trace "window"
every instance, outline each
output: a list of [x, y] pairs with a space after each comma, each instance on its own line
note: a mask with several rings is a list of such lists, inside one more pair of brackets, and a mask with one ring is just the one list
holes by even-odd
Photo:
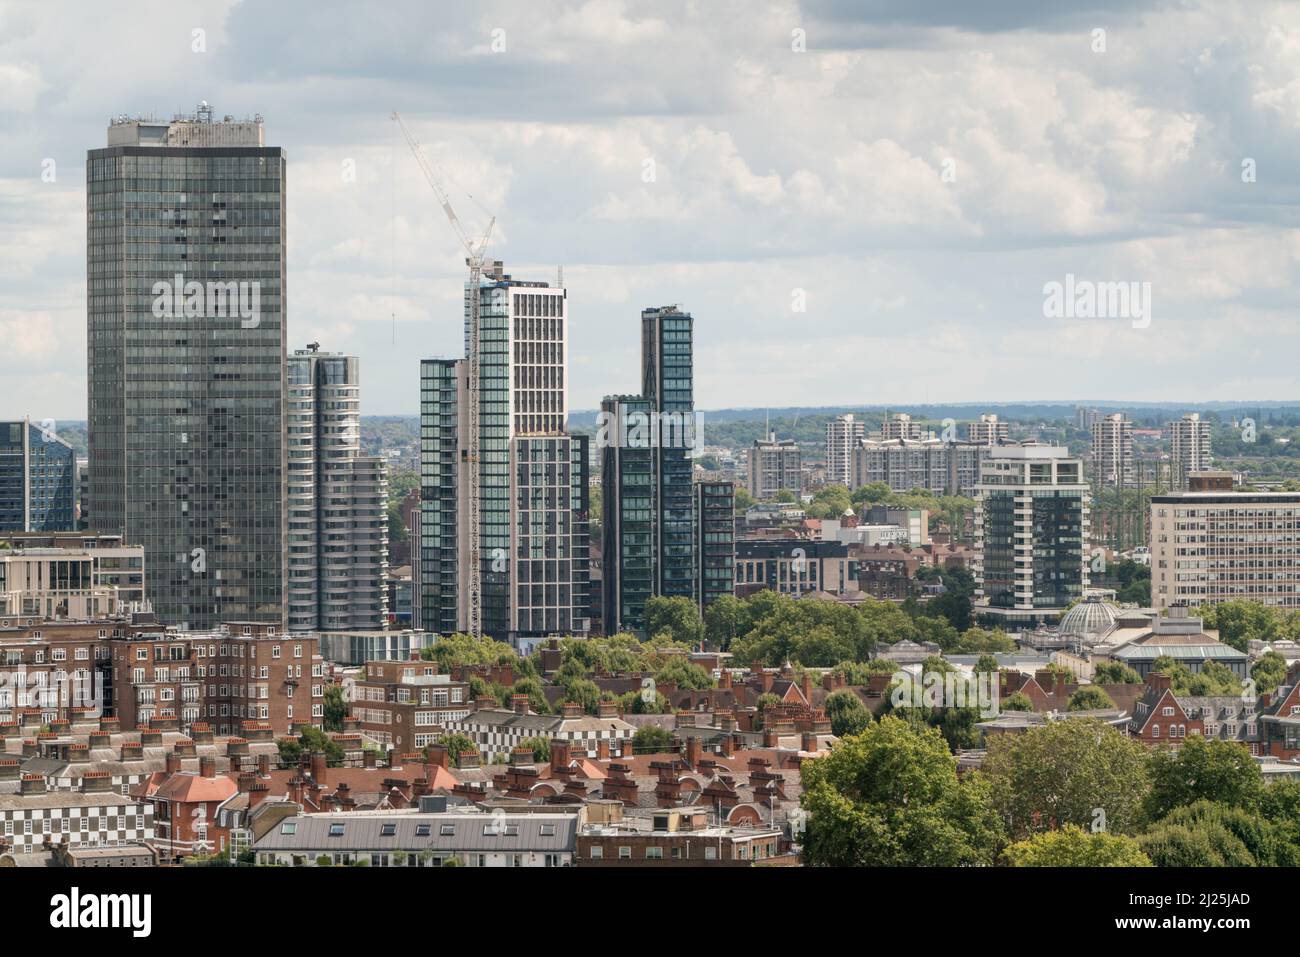
[[591, 859], [603, 859], [603, 847], [599, 845], [592, 845], [590, 848], [590, 853], [589, 855]]
[[440, 826], [440, 836], [454, 836], [455, 832], [455, 824], [445, 823]]
[[663, 848], [658, 846], [646, 847], [646, 859], [651, 860], [659, 860], [663, 859]]
[[711, 845], [706, 845], [704, 849], [704, 858], [707, 860], [718, 860], [718, 847]]
[[631, 859], [631, 846], [620, 846], [618, 849], [618, 855], [619, 859]]
[[551, 837], [555, 836], [556, 830], [554, 824], [542, 824], [540, 827], [540, 836], [547, 837]]
[[292, 821], [287, 821], [282, 824], [280, 832], [283, 835], [292, 835], [296, 834], [297, 823]]
[[431, 828], [429, 824], [418, 824], [416, 827], [416, 836], [421, 837], [426, 837], [430, 835]]
[[329, 836], [334, 837], [340, 837], [344, 835], [345, 824], [340, 822], [330, 823]]
[[381, 836], [394, 836], [396, 831], [396, 827], [394, 823], [385, 823], [381, 825]]
[[1174, 709], [1171, 707], [1164, 707], [1162, 711], [1163, 716], [1174, 716]]

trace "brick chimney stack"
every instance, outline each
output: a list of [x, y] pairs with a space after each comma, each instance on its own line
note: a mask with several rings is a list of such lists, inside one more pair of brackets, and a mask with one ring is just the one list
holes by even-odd
[[200, 776], [204, 778], [214, 778], [216, 775], [216, 766], [215, 757], [208, 755], [204, 755], [199, 758], [199, 768]]
[[1148, 686], [1157, 692], [1161, 692], [1169, 690], [1171, 686], [1171, 676], [1158, 672], [1152, 672], [1148, 674], [1147, 682]]
[[173, 751], [165, 754], [165, 773], [170, 776], [180, 772], [182, 765], [180, 754]]
[[551, 758], [550, 765], [553, 770], [560, 768], [567, 767], [569, 762], [569, 746], [566, 740], [552, 739], [550, 746], [550, 752]]
[[691, 735], [686, 738], [685, 745], [685, 761], [693, 770], [699, 766], [701, 754], [701, 745], [700, 738], [696, 735]]
[[327, 763], [325, 753], [321, 751], [313, 751], [311, 755], [311, 772], [314, 782], [318, 785], [324, 784], [325, 780]]
[[516, 694], [511, 696], [512, 709], [516, 714], [525, 715], [529, 713], [529, 697], [525, 694]]

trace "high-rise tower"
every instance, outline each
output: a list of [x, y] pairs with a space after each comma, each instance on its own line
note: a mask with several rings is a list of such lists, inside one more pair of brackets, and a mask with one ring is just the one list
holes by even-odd
[[161, 621], [202, 630], [226, 621], [285, 622], [285, 248], [286, 165], [282, 149], [265, 146], [262, 120], [215, 120], [206, 102], [194, 113], [165, 122], [125, 117], [111, 121], [106, 148], [89, 151], [87, 162], [87, 241], [89, 510], [93, 528], [144, 546], [152, 604]]

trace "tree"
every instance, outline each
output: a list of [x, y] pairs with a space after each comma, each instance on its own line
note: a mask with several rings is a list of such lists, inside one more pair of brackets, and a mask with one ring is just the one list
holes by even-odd
[[324, 730], [337, 732], [343, 730], [343, 719], [347, 717], [349, 710], [348, 704], [344, 699], [342, 686], [331, 684], [325, 687], [323, 705], [323, 722]]
[[[454, 765], [463, 753], [470, 752], [477, 754], [481, 754], [479, 747], [472, 739], [465, 734], [460, 732], [444, 733], [438, 743], [445, 747], [450, 761]], [[425, 747], [425, 756], [427, 761], [430, 746]]]
[[1195, 826], [1162, 822], [1138, 838], [1141, 849], [1157, 867], [1242, 867], [1255, 866], [1256, 862], [1243, 843], [1220, 824], [1208, 823]]
[[822, 706], [831, 723], [832, 733], [839, 737], [860, 733], [872, 720], [872, 715], [856, 694], [847, 690], [839, 690], [827, 696]]
[[1016, 691], [1000, 704], [1000, 711], [1030, 712], [1034, 711], [1034, 706], [1030, 698], [1022, 692]]
[[1252, 665], [1250, 674], [1256, 685], [1256, 691], [1260, 693], [1270, 693], [1274, 691], [1285, 681], [1287, 673], [1287, 666], [1286, 659], [1277, 652], [1271, 650], [1266, 652]]
[[327, 767], [341, 767], [344, 759], [344, 751], [338, 743], [322, 730], [313, 726], [308, 726], [303, 728], [298, 738], [283, 738], [276, 741], [282, 766], [296, 766], [304, 753], [322, 752], [326, 755]]
[[1214, 801], [1250, 808], [1257, 806], [1262, 786], [1262, 779], [1258, 766], [1248, 750], [1235, 742], [1214, 740], [1195, 735], [1186, 739], [1178, 749], [1158, 748], [1151, 755], [1151, 788], [1145, 807], [1147, 818], [1153, 821], [1163, 818], [1176, 808], [1202, 800]]
[[991, 654], [985, 653], [980, 655], [973, 669], [976, 674], [990, 673], [996, 675], [999, 673], [1000, 669], [997, 659]]
[[632, 738], [633, 753], [660, 753], [666, 751], [671, 744], [672, 736], [669, 731], [657, 725], [647, 724], [640, 727], [634, 734]]
[[1067, 708], [1068, 712], [1079, 711], [1112, 709], [1116, 707], [1115, 703], [1107, 693], [1102, 689], [1094, 685], [1081, 687], [1070, 697]]
[[1275, 610], [1254, 602], [1238, 599], [1200, 607], [1205, 629], [1218, 631], [1220, 640], [1241, 651], [1246, 651], [1250, 639], [1272, 641], [1279, 637], [1282, 620]]
[[1003, 854], [1003, 861], [1011, 867], [1152, 867], [1152, 862], [1142, 851], [1138, 842], [1134, 838], [1102, 832], [1092, 833], [1070, 823], [1061, 829], [1037, 834], [1007, 847]]
[[551, 759], [551, 738], [543, 736], [536, 736], [522, 740], [518, 746], [532, 748], [534, 761], [538, 763], [548, 763]]
[[646, 634], [657, 637], [668, 631], [672, 640], [694, 647], [702, 640], [704, 632], [697, 605], [689, 598], [683, 596], [665, 597], [656, 595], [649, 598], [645, 603]]
[[668, 661], [655, 676], [656, 684], [675, 683], [677, 687], [690, 690], [702, 690], [712, 688], [717, 684], [707, 670], [681, 656], [676, 656]]
[[717, 650], [728, 650], [732, 641], [738, 633], [744, 616], [742, 601], [730, 593], [719, 597], [706, 609], [704, 620], [704, 636], [707, 648]]
[[454, 665], [463, 664], [491, 665], [500, 663], [503, 658], [508, 661], [514, 661], [517, 657], [511, 645], [486, 638], [476, 638], [470, 635], [457, 633], [437, 639], [434, 644], [421, 649], [422, 659], [436, 661], [441, 672], [449, 672]]
[[982, 769], [991, 782], [994, 803], [1012, 835], [1018, 838], [1070, 824], [1090, 827], [1099, 808], [1106, 817], [1108, 831], [1129, 834], [1136, 829], [1150, 784], [1146, 745], [1125, 736], [1100, 720], [1079, 718], [1052, 722], [1017, 734], [992, 737]]
[[1015, 652], [1016, 642], [1000, 629], [991, 631], [978, 628], [966, 628], [950, 652], [955, 654], [996, 653]]
[[1107, 661], [1096, 665], [1093, 672], [1093, 681], [1097, 684], [1136, 684], [1141, 683], [1141, 678], [1135, 670], [1117, 661]]
[[809, 812], [803, 850], [805, 863], [815, 866], [943, 866], [991, 863], [1002, 843], [1001, 827], [991, 809], [986, 783], [977, 771], [958, 779], [955, 762], [939, 732], [931, 728], [914, 729], [903, 721], [888, 715], [856, 735], [845, 738], [828, 755], [803, 764], [803, 807]]
[[564, 686], [566, 703], [573, 702], [581, 705], [585, 713], [592, 715], [598, 714], [601, 695], [599, 688], [593, 681], [584, 678], [571, 681]]

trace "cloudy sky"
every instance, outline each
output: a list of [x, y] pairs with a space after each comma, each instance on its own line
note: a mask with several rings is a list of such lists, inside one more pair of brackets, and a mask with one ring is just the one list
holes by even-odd
[[[592, 408], [603, 394], [637, 389], [640, 308], [675, 302], [696, 314], [697, 402], [704, 408], [962, 401], [1300, 399], [1296, 376], [1300, 177], [1300, 5], [1222, 2], [814, 0], [779, 2], [589, 0], [456, 3], [264, 2], [0, 3], [0, 417], [85, 418], [84, 151], [103, 145], [108, 118], [123, 113], [169, 116], [207, 99], [218, 114], [263, 114], [269, 143], [289, 152], [289, 340], [360, 355], [366, 414], [418, 412], [418, 358], [460, 351], [462, 262], [449, 229], [388, 115], [397, 108], [447, 173], [463, 217], [498, 216], [493, 252], [520, 278], [551, 279], [562, 264], [570, 300], [571, 407]], [[1075, 281], [1150, 283], [1150, 321], [1046, 316], [1044, 285]]]

